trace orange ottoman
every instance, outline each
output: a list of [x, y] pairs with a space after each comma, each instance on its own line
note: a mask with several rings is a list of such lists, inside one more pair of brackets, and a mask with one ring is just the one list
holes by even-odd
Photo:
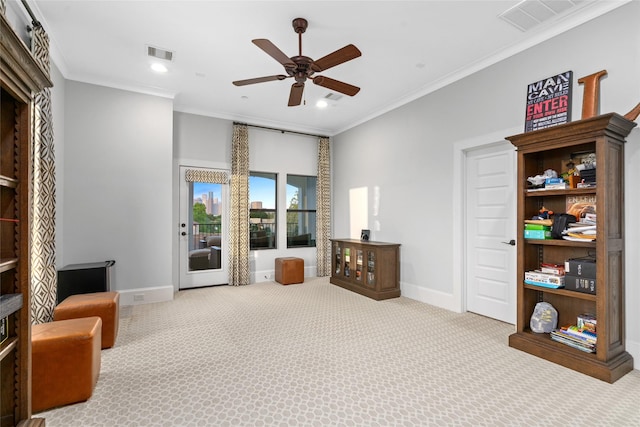
[[60, 406], [87, 400], [92, 396], [93, 390], [99, 376], [101, 363], [101, 338], [102, 322], [100, 317], [87, 317], [83, 318], [57, 321], [32, 326], [32, 410], [36, 412]]
[[292, 257], [275, 258], [275, 280], [284, 285], [302, 283], [304, 282], [304, 260], [300, 258]]
[[102, 337], [101, 346], [103, 349], [112, 347], [115, 343], [117, 335], [119, 322], [119, 292], [98, 292], [83, 294], [71, 295], [55, 307], [53, 315], [54, 321], [84, 317], [99, 316], [102, 320]]

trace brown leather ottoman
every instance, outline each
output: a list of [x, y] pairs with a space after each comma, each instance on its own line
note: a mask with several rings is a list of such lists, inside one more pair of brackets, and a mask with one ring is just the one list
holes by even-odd
[[302, 283], [304, 282], [304, 260], [296, 257], [282, 257], [275, 259], [275, 280], [284, 285]]
[[117, 336], [119, 321], [119, 292], [98, 292], [83, 294], [71, 295], [55, 307], [53, 315], [54, 321], [85, 317], [98, 316], [102, 319], [102, 335], [101, 348], [109, 348], [114, 345]]
[[32, 326], [32, 410], [36, 412], [60, 406], [87, 400], [92, 396], [93, 390], [99, 376], [101, 363], [101, 338], [102, 322], [99, 316], [57, 321]]

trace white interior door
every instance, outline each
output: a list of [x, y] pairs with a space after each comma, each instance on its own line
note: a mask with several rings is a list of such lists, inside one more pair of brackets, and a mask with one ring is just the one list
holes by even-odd
[[180, 203], [180, 221], [179, 225], [180, 257], [179, 263], [180, 275], [179, 289], [184, 289], [223, 284], [228, 284], [228, 257], [227, 253], [228, 219], [228, 184], [192, 181], [188, 182], [185, 177], [187, 169], [201, 171], [205, 174], [213, 169], [187, 167], [181, 166], [179, 191]]
[[513, 324], [516, 316], [516, 270], [517, 254], [515, 244], [516, 235], [515, 158], [515, 150], [510, 143], [467, 151], [466, 168], [466, 216], [466, 251], [465, 255], [466, 265], [465, 274], [467, 310], [473, 312]]

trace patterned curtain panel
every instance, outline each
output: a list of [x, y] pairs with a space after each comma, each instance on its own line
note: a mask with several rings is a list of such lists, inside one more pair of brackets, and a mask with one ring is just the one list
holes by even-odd
[[229, 260], [230, 271], [228, 279], [231, 286], [249, 285], [249, 154], [248, 129], [245, 124], [234, 124], [232, 147], [231, 190], [230, 213]]
[[317, 270], [317, 276], [329, 276], [331, 272], [331, 244], [330, 240], [331, 234], [331, 196], [330, 173], [330, 143], [329, 138], [319, 138], [318, 147], [317, 195], [316, 196], [317, 203], [316, 244]]
[[[47, 88], [35, 95], [33, 109], [32, 184], [31, 203], [32, 212], [31, 241], [31, 317], [34, 324], [47, 322], [52, 320], [52, 314], [56, 303], [57, 285], [57, 274], [55, 264], [55, 203], [56, 199], [55, 182], [55, 166], [54, 143], [52, 125], [51, 90]], [[32, 40], [32, 53], [44, 71], [49, 74], [49, 45], [48, 36], [41, 26], [37, 26], [33, 29]]]

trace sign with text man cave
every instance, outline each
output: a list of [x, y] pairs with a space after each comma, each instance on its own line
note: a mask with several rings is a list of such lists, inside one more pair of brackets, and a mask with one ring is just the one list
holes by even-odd
[[532, 131], [570, 122], [571, 109], [572, 71], [568, 71], [563, 73], [529, 84], [527, 88], [527, 99], [525, 125], [525, 132]]

